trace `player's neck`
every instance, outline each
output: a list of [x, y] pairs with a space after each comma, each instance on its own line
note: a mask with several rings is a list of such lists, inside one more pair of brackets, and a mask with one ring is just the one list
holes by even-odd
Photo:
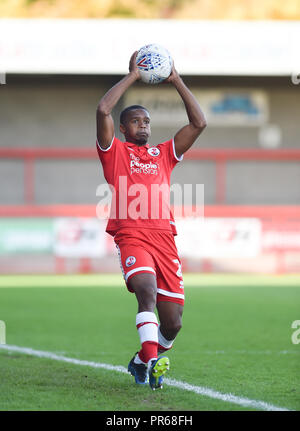
[[127, 142], [135, 145], [141, 147], [145, 146], [149, 143], [148, 142], [136, 140], [132, 138], [126, 138], [125, 136], [126, 142]]

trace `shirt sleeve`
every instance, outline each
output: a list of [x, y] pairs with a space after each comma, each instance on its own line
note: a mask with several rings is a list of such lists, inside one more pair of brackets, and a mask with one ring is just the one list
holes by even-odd
[[100, 146], [98, 139], [96, 139], [96, 145], [99, 157], [101, 158], [104, 154], [109, 153], [110, 155], [111, 156], [115, 149], [115, 141], [118, 139], [114, 136], [109, 146], [110, 147], [105, 148], [105, 149]]
[[171, 139], [158, 145], [159, 149], [164, 152], [165, 159], [167, 163], [170, 167], [172, 169], [175, 167], [178, 162], [182, 161], [183, 157], [183, 155], [182, 154], [180, 158], [176, 155], [174, 139]]
[[96, 146], [99, 158], [101, 162], [103, 169], [104, 175], [108, 183], [112, 183], [114, 173], [116, 164], [117, 162], [117, 155], [118, 153], [117, 148], [118, 148], [121, 141], [117, 138], [114, 136], [110, 145], [110, 146], [104, 149], [100, 147], [100, 145], [97, 139], [96, 142]]

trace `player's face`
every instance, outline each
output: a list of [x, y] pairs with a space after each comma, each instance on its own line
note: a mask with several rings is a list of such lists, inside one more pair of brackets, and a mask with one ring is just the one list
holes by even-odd
[[127, 142], [131, 142], [137, 145], [141, 146], [147, 144], [149, 138], [151, 134], [149, 113], [142, 109], [137, 109], [128, 112], [127, 115], [125, 124], [120, 124], [120, 130], [125, 136]]

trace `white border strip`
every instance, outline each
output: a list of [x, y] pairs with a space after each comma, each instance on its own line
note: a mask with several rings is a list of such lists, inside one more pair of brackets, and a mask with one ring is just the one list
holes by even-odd
[[181, 160], [182, 162], [184, 155], [182, 154], [179, 158], [176, 153], [175, 146], [174, 137], [172, 140], [173, 153], [176, 160], [180, 162]]
[[134, 273], [142, 271], [146, 271], [153, 272], [155, 274], [156, 274], [155, 270], [151, 267], [143, 266], [145, 267], [138, 267], [134, 269], [133, 269], [126, 273], [125, 278], [126, 283], [128, 279], [133, 273]]
[[[247, 398], [236, 396], [232, 394], [227, 394], [221, 393], [212, 389], [193, 385], [173, 379], [166, 378], [164, 381], [167, 385], [208, 397], [235, 404], [245, 407], [261, 410], [270, 411], [289, 411], [289, 409], [279, 407], [262, 401], [252, 400]], [[100, 368], [112, 371], [115, 371], [128, 374], [128, 372], [126, 368], [122, 366], [116, 366], [108, 364], [70, 358], [50, 352], [35, 350], [31, 348], [28, 348], [11, 345], [0, 345], [0, 350], [12, 351], [37, 357], [50, 359], [73, 364], [87, 366], [94, 368]]]
[[162, 295], [175, 298], [182, 299], [184, 300], [185, 298], [184, 294], [175, 293], [171, 292], [158, 288], [157, 289], [157, 293], [161, 294]]
[[112, 147], [115, 137], [114, 135], [113, 138], [109, 146], [105, 148], [102, 148], [98, 140], [97, 138], [96, 141], [96, 142], [99, 149], [103, 152], [107, 152]]

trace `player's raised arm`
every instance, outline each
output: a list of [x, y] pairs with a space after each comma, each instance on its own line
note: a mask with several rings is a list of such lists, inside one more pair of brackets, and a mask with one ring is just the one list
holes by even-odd
[[97, 138], [100, 146], [104, 149], [110, 145], [115, 133], [113, 119], [111, 114], [112, 110], [126, 90], [137, 80], [140, 79], [139, 71], [136, 65], [136, 59], [137, 51], [131, 57], [129, 65], [129, 73], [120, 81], [109, 90], [101, 99], [98, 104], [96, 113], [97, 129]]
[[180, 129], [176, 134], [174, 138], [175, 150], [178, 157], [179, 157], [189, 149], [205, 128], [207, 124], [205, 117], [195, 97], [185, 84], [182, 79], [179, 75], [174, 66], [173, 67], [170, 77], [165, 81], [173, 84], [176, 89], [181, 97], [184, 103], [189, 121], [189, 124]]

